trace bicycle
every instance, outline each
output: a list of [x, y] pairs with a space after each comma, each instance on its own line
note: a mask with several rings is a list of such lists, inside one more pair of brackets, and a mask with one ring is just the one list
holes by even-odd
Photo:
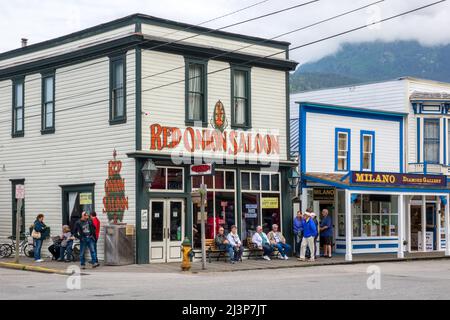
[[[30, 237], [30, 233], [26, 233], [26, 234], [20, 237], [19, 248], [19, 253], [21, 252], [26, 256], [31, 258], [34, 254], [34, 245], [29, 241]], [[16, 246], [16, 242], [15, 237], [11, 236], [7, 238], [11, 240], [11, 244], [6, 243], [0, 245], [0, 257], [4, 258], [8, 258], [15, 253]]]

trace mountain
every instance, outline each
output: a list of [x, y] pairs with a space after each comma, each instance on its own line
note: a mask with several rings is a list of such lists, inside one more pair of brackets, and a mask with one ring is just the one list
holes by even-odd
[[315, 62], [302, 65], [291, 77], [291, 92], [295, 92], [355, 84], [376, 81], [389, 80], [404, 76], [409, 76], [441, 81], [450, 82], [450, 45], [446, 45], [430, 47], [425, 47], [414, 41], [378, 42], [374, 42], [351, 44], [345, 44], [336, 54], [325, 57]]

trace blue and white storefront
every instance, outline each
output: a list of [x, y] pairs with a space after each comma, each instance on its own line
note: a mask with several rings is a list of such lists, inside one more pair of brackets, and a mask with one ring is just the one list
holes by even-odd
[[450, 248], [446, 248], [445, 239], [449, 238], [449, 191], [446, 175], [412, 174], [405, 172], [405, 125], [406, 113], [382, 112], [367, 109], [303, 102], [299, 102], [298, 136], [301, 180], [300, 191], [301, 206], [303, 211], [310, 207], [317, 213], [328, 208], [333, 219], [335, 252], [345, 254], [346, 260], [352, 260], [352, 255], [362, 253], [397, 253], [399, 258], [404, 258], [404, 252], [445, 250], [446, 255], [450, 255]]

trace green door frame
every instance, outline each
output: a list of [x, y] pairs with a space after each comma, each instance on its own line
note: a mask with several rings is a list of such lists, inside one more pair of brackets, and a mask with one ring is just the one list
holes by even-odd
[[60, 187], [62, 191], [62, 224], [69, 224], [70, 220], [70, 214], [68, 211], [69, 209], [67, 205], [66, 206], [66, 201], [67, 197], [70, 192], [76, 192], [80, 193], [85, 192], [91, 192], [92, 194], [92, 205], [94, 212], [95, 210], [95, 183], [90, 183], [90, 184], [68, 185], [60, 185]]

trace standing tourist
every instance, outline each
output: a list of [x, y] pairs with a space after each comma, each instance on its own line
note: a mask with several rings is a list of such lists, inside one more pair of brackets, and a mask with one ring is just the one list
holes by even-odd
[[294, 228], [295, 246], [295, 253], [297, 258], [301, 257], [300, 256], [300, 249], [301, 243], [303, 236], [303, 226], [302, 222], [303, 220], [302, 213], [300, 210], [296, 212], [298, 213], [294, 219], [293, 224]]
[[332, 222], [331, 218], [327, 209], [323, 209], [322, 212], [322, 218], [320, 224], [320, 242], [323, 247], [324, 257], [331, 258], [332, 256], [332, 237], [333, 231]]
[[91, 214], [91, 219], [93, 224], [95, 228], [95, 242], [94, 244], [96, 255], [98, 255], [97, 247], [97, 243], [99, 238], [100, 232], [100, 220], [99, 220], [95, 211], [94, 210]]
[[242, 243], [237, 232], [237, 228], [234, 224], [231, 228], [231, 232], [228, 234], [227, 239], [232, 247], [234, 252], [234, 255], [231, 261], [233, 263], [242, 259], [243, 248]]
[[45, 240], [45, 235], [47, 227], [44, 222], [44, 215], [42, 214], [38, 214], [35, 221], [34, 221], [32, 233], [34, 248], [34, 259], [36, 263], [39, 263], [44, 261], [41, 257], [41, 251], [44, 238]]
[[304, 235], [302, 240], [299, 261], [305, 261], [306, 248], [309, 248], [310, 252], [310, 257], [309, 261], [314, 261], [315, 254], [314, 249], [314, 239], [317, 235], [316, 225], [311, 217], [311, 213], [308, 209], [303, 215], [303, 231]]
[[95, 228], [87, 213], [83, 212], [80, 220], [76, 223], [74, 236], [80, 240], [80, 260], [81, 268], [85, 270], [85, 251], [87, 247], [90, 251], [91, 259], [94, 268], [98, 267], [99, 265], [96, 254], [95, 247]]

